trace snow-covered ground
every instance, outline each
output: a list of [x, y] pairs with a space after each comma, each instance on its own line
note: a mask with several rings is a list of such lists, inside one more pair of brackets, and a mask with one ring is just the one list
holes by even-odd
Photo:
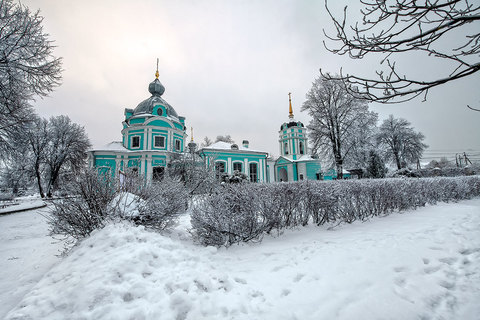
[[[7, 312], [14, 307], [22, 299], [25, 294], [29, 292], [52, 266], [62, 261], [57, 256], [62, 248], [63, 244], [53, 240], [48, 234], [48, 226], [45, 218], [40, 214], [45, 214], [47, 208], [40, 209], [15, 213], [6, 215], [0, 215], [0, 319], [3, 319]], [[31, 201], [22, 201], [21, 206], [27, 206]]]
[[[33, 254], [29, 269], [32, 278], [39, 279], [46, 269], [34, 269], [36, 259], [49, 260], [50, 266], [54, 265], [5, 319], [480, 319], [480, 198], [455, 204], [442, 204], [400, 214], [394, 214], [367, 222], [340, 226], [333, 229], [312, 226], [288, 231], [279, 237], [266, 237], [262, 243], [234, 246], [228, 249], [205, 248], [191, 243], [184, 229], [188, 220], [187, 216], [174, 234], [164, 236], [124, 224], [111, 225], [93, 234], [59, 263], [53, 258]], [[18, 255], [15, 248], [45, 246], [45, 239], [19, 241], [8, 245], [12, 235], [2, 237], [0, 248], [3, 257]], [[2, 292], [25, 286], [21, 277], [7, 281], [2, 277], [0, 281]], [[10, 253], [6, 254], [5, 245], [9, 246]], [[5, 224], [0, 217], [2, 232]], [[23, 216], [19, 216], [19, 224], [24, 220]], [[21, 264], [17, 258], [12, 263]], [[6, 263], [2, 260], [0, 268]]]
[[40, 208], [46, 206], [45, 202], [41, 199], [37, 197], [23, 197], [19, 202], [15, 202], [14, 204], [4, 207], [4, 208], [0, 207], [0, 215], [9, 213], [14, 212], [29, 210], [35, 208]]

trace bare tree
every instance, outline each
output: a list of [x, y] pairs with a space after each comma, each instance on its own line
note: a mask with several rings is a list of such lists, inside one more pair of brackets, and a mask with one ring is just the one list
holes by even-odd
[[9, 150], [13, 149], [17, 143], [14, 139], [16, 132], [22, 124], [34, 120], [32, 116], [34, 112], [28, 102], [36, 96], [46, 96], [52, 89], [60, 84], [61, 78], [61, 59], [53, 56], [53, 43], [48, 38], [48, 34], [44, 33], [42, 25], [43, 20], [38, 11], [33, 13], [25, 6], [10, 0], [0, 0], [0, 157], [6, 156]]
[[399, 118], [397, 119], [390, 115], [388, 119], [385, 120], [379, 128], [377, 139], [378, 143], [385, 151], [385, 159], [394, 161], [398, 169], [400, 169], [409, 163], [416, 163], [421, 157], [424, 151], [428, 146], [422, 142], [425, 138], [423, 134], [414, 130], [406, 119]]
[[49, 177], [47, 187], [47, 196], [51, 196], [62, 168], [68, 167], [69, 172], [74, 172], [85, 166], [86, 152], [91, 145], [84, 128], [75, 123], [72, 123], [68, 116], [59, 116], [50, 118], [48, 125], [50, 140], [46, 156], [46, 163], [49, 173]]
[[220, 141], [230, 143], [234, 143], [234, 141], [231, 137], [230, 135], [224, 135], [226, 136], [220, 135], [219, 134], [216, 138], [215, 142], [219, 142]]
[[333, 161], [336, 167], [338, 178], [342, 179], [344, 162], [356, 148], [360, 148], [358, 144], [362, 139], [359, 138], [363, 131], [368, 130], [376, 125], [377, 118], [377, 114], [368, 110], [368, 103], [349, 94], [349, 90], [341, 80], [325, 80], [320, 76], [314, 81], [311, 89], [307, 94], [307, 99], [302, 106], [302, 110], [308, 112], [312, 119], [308, 127], [310, 134], [310, 140], [314, 144], [312, 149], [314, 153], [321, 153]]
[[212, 144], [213, 144], [212, 140], [206, 136], [205, 137], [202, 143], [201, 142], [201, 147], [207, 147], [211, 145]]
[[48, 128], [48, 121], [45, 119], [40, 119], [38, 118], [23, 131], [29, 154], [30, 168], [36, 178], [38, 190], [42, 199], [45, 196], [42, 184], [42, 178], [47, 155], [48, 145], [50, 141], [50, 136]]
[[2, 187], [10, 188], [13, 194], [17, 195], [22, 188], [28, 188], [31, 184], [32, 173], [30, 163], [30, 152], [26, 144], [20, 144], [15, 148], [10, 150], [2, 156], [0, 166], [0, 180]]
[[[341, 79], [347, 83], [359, 87], [361, 96], [369, 100], [384, 103], [391, 103], [407, 101], [423, 94], [426, 98], [429, 89], [452, 81], [472, 75], [480, 70], [479, 54], [480, 50], [480, 29], [478, 23], [480, 19], [480, 6], [468, 0], [394, 0], [386, 1], [360, 0], [363, 6], [361, 23], [357, 22], [352, 25], [347, 25], [347, 7], [344, 7], [343, 19], [337, 19], [330, 10], [326, 0], [325, 5], [336, 29], [336, 35], [326, 37], [341, 45], [327, 50], [340, 55], [347, 55], [358, 60], [369, 54], [383, 54], [382, 63], [386, 62], [386, 70], [377, 72], [378, 79], [373, 79], [342, 73], [335, 79]], [[394, 58], [406, 52], [421, 52], [431, 59], [437, 59], [442, 66], [443, 75], [434, 79], [416, 79], [403, 74], [398, 69]], [[457, 35], [458, 44], [445, 47], [444, 40], [452, 34]], [[326, 79], [333, 78], [328, 74], [323, 74]]]

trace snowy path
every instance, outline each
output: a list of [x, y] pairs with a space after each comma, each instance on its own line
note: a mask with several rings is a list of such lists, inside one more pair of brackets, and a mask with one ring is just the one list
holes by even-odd
[[60, 254], [58, 250], [62, 247], [60, 243], [53, 243], [52, 238], [48, 236], [48, 227], [45, 219], [40, 213], [46, 211], [46, 208], [28, 211], [15, 213], [7, 215], [0, 215], [0, 310], [0, 319], [2, 319], [10, 309], [14, 308], [18, 302], [22, 299], [53, 265], [62, 261], [54, 255]]
[[173, 239], [128, 226], [112, 225], [96, 233], [51, 270], [7, 317], [7, 319], [423, 319], [478, 319], [480, 312], [480, 198], [455, 204], [443, 204], [402, 214], [394, 214], [368, 222], [341, 226], [331, 231], [313, 226], [287, 232], [278, 238], [267, 238], [260, 244], [237, 246], [227, 249], [206, 248], [194, 245], [187, 240]]

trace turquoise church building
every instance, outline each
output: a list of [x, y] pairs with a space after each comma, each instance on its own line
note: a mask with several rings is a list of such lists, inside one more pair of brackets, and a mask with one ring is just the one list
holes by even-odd
[[90, 166], [105, 171], [109, 171], [114, 175], [136, 174], [142, 176], [148, 181], [155, 179], [161, 179], [173, 157], [180, 155], [184, 152], [186, 137], [185, 117], [179, 116], [174, 108], [162, 98], [165, 88], [159, 80], [157, 70], [155, 80], [149, 84], [148, 89], [151, 96], [138, 104], [136, 108], [132, 109], [126, 108], [124, 113], [125, 117], [122, 132], [122, 141], [112, 142], [101, 148], [89, 151], [89, 158]]
[[307, 129], [301, 121], [296, 121], [294, 118], [291, 100], [291, 95], [289, 92], [289, 112], [288, 121], [283, 123], [280, 127], [279, 133], [279, 150], [280, 156], [276, 159], [270, 159], [267, 164], [269, 173], [270, 181], [283, 182], [291, 181], [314, 180], [323, 180], [321, 161], [308, 153], [308, 140]]
[[179, 116], [174, 108], [162, 98], [165, 88], [158, 78], [158, 69], [153, 80], [147, 88], [151, 96], [138, 104], [134, 109], [126, 108], [124, 112], [125, 117], [123, 122], [122, 139], [89, 151], [88, 156], [89, 166], [104, 172], [109, 172], [120, 179], [127, 175], [137, 175], [149, 181], [162, 179], [173, 160], [194, 152], [199, 156], [206, 168], [212, 168], [212, 173], [219, 177], [223, 174], [233, 175], [236, 171], [245, 174], [251, 182], [279, 182], [329, 179], [322, 173], [320, 160], [308, 154], [308, 142], [307, 129], [302, 122], [294, 120], [291, 98], [289, 93], [289, 119], [280, 126], [278, 143], [280, 156], [274, 160], [266, 151], [250, 149], [248, 141], [244, 140], [240, 146], [234, 143], [219, 142], [197, 149], [192, 136], [190, 144], [186, 144], [188, 136], [186, 132], [185, 117]]

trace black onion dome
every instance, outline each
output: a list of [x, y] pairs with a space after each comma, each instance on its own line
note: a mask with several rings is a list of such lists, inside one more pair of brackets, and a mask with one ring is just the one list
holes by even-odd
[[290, 122], [282, 124], [280, 130], [282, 130], [293, 127], [304, 127], [304, 124], [300, 121], [290, 121]]
[[161, 96], [165, 92], [165, 88], [161, 83], [158, 78], [149, 84], [149, 85], [148, 89], [151, 94]]
[[161, 96], [164, 92], [165, 88], [158, 79], [156, 79], [150, 83], [148, 89], [152, 96], [149, 98], [141, 102], [134, 110], [133, 115], [144, 114], [153, 114], [153, 108], [157, 105], [161, 105], [165, 106], [167, 114], [163, 116], [169, 116], [173, 117], [178, 118], [178, 115], [173, 107], [166, 102]]

